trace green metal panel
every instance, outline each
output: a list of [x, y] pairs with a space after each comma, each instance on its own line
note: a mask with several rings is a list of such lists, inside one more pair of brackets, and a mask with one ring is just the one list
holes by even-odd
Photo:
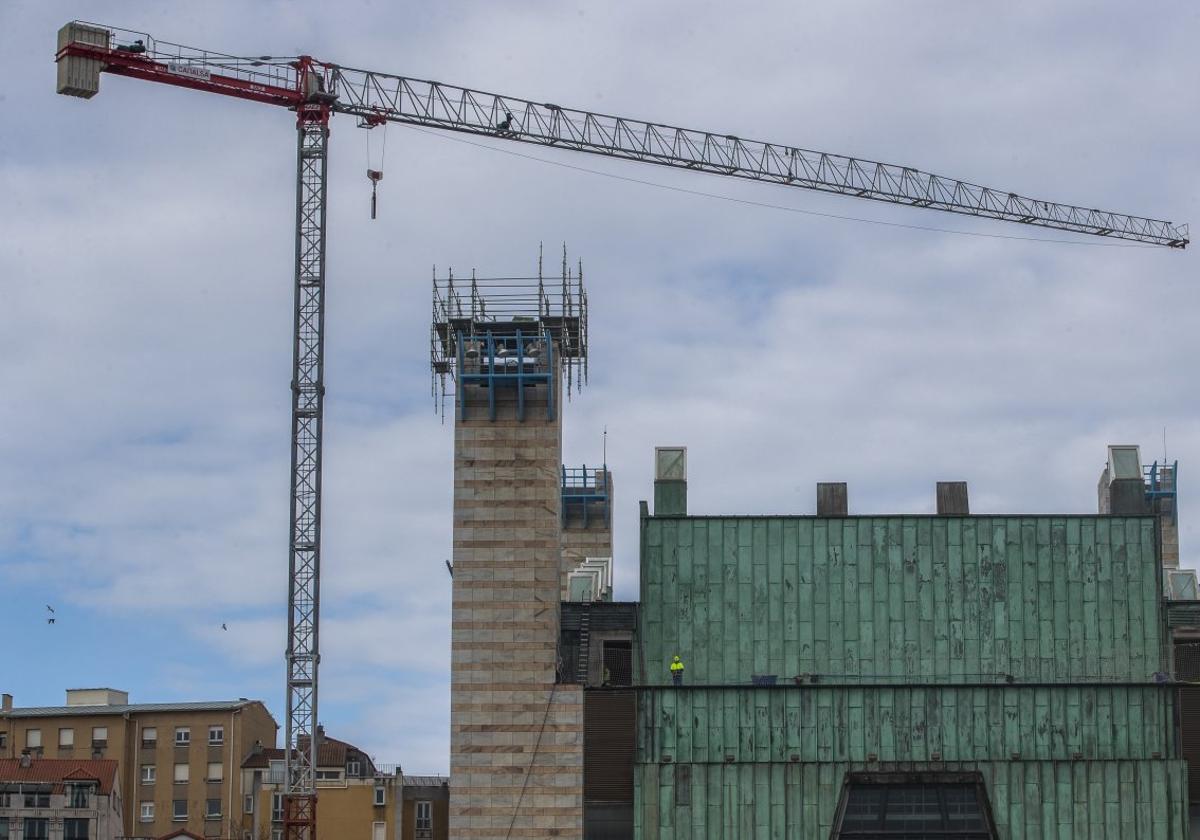
[[[1065, 762], [1013, 761], [938, 764], [937, 771], [977, 771], [982, 774], [999, 836], [1003, 840], [1041, 840], [1045, 838], [1137, 838], [1141, 840], [1185, 840], [1189, 837], [1185, 803], [1186, 765], [1183, 761], [1122, 760]], [[737, 838], [741, 840], [773, 840], [830, 837], [847, 772], [880, 769], [852, 763], [781, 763], [691, 764], [685, 774], [674, 764], [643, 764], [635, 769], [635, 837], [662, 840]]]
[[1050, 761], [1173, 758], [1177, 755], [1173, 731], [1175, 687], [1151, 684], [1098, 686], [805, 686], [650, 689], [639, 691], [637, 763], [673, 763], [803, 761], [867, 762], [872, 754], [880, 761], [931, 761], [964, 762], [989, 759], [1045, 760]]
[[687, 481], [675, 480], [655, 480], [654, 485], [654, 515], [659, 516], [681, 516], [686, 515], [687, 503]]
[[831, 680], [977, 682], [1010, 676], [1021, 682], [1151, 681], [1155, 672], [1168, 671], [1162, 644], [1158, 567], [1153, 517], [917, 517], [829, 518], [801, 517], [650, 517], [643, 519], [641, 653], [647, 684], [666, 684], [671, 655], [681, 654], [689, 684], [749, 683], [753, 675], [773, 674], [783, 678], [812, 673]]

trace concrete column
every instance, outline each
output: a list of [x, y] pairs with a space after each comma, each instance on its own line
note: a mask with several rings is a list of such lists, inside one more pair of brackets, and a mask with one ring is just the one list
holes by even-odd
[[456, 838], [582, 838], [582, 688], [556, 684], [561, 559], [560, 492], [561, 442], [560, 403], [547, 418], [548, 390], [541, 384], [525, 388], [525, 420], [517, 420], [515, 391], [497, 389], [497, 420], [489, 420], [487, 390], [478, 385], [459, 389], [458, 400], [467, 402], [467, 420], [456, 411], [454, 478], [453, 596], [449, 836]]
[[607, 473], [603, 470], [596, 470], [597, 483], [607, 487], [609, 518], [605, 521], [599, 503], [591, 503], [586, 528], [581, 511], [575, 511], [566, 519], [562, 532], [562, 556], [560, 586], [562, 600], [569, 600], [568, 582], [569, 574], [589, 557], [613, 557], [612, 517], [614, 494], [611, 472]]

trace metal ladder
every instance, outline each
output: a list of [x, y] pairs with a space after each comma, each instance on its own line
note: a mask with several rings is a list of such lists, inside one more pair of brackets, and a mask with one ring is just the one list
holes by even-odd
[[590, 632], [589, 628], [590, 618], [590, 609], [586, 609], [581, 613], [580, 622], [579, 653], [577, 664], [577, 682], [582, 685], [586, 685], [588, 676]]

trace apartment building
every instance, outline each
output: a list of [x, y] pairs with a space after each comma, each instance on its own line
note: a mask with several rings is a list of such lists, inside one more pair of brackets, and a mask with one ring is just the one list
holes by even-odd
[[[354, 745], [326, 736], [321, 732], [317, 755], [316, 782], [318, 789], [317, 836], [367, 840], [392, 840], [397, 837], [395, 830], [398, 798], [401, 790], [394, 772], [376, 767], [370, 756]], [[283, 832], [283, 795], [285, 788], [285, 753], [284, 749], [263, 748], [252, 751], [242, 764], [243, 812], [241, 816], [242, 836], [259, 840], [279, 840]]]
[[17, 758], [25, 752], [35, 758], [115, 760], [121, 790], [126, 792], [121, 835], [130, 838], [154, 838], [182, 829], [210, 838], [240, 838], [242, 792], [240, 765], [256, 743], [274, 745], [278, 726], [262, 702], [243, 698], [231, 701], [131, 704], [127, 692], [106, 688], [68, 690], [64, 707], [14, 707], [11, 695], [4, 695], [0, 713], [0, 757]]
[[449, 797], [449, 776], [408, 775], [397, 772], [397, 781], [401, 786], [399, 823], [395, 840], [448, 840]]
[[117, 761], [108, 760], [47, 759], [26, 754], [18, 758], [0, 759], [0, 839], [9, 840], [114, 840], [123, 835], [121, 794]]

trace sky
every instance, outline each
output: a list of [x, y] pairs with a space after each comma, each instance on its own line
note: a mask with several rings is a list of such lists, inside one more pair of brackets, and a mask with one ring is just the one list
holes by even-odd
[[[0, 0], [0, 624], [0, 688], [23, 705], [62, 704], [67, 687], [113, 686], [140, 702], [258, 697], [283, 723], [295, 151], [294, 118], [276, 108], [108, 76], [92, 101], [54, 95], [54, 32], [75, 16], [148, 32], [156, 38], [238, 55], [295, 54], [569, 106], [899, 163], [1039, 198], [1186, 223], [1200, 223], [1197, 94], [1200, 7], [1193, 3], [1041, 2], [637, 3], [513, 2], [87, 2]], [[533, 273], [540, 243], [582, 261], [590, 300], [590, 384], [564, 408], [564, 460], [595, 465], [606, 455], [614, 474], [617, 598], [637, 599], [637, 500], [651, 498], [653, 446], [687, 445], [691, 513], [814, 513], [816, 481], [848, 481], [851, 513], [932, 513], [936, 480], [968, 480], [974, 513], [1092, 513], [1107, 443], [1141, 444], [1143, 460], [1179, 459], [1182, 565], [1200, 559], [1200, 506], [1189, 476], [1200, 469], [1196, 252], [1149, 248], [571, 153], [393, 126], [370, 135], [335, 117], [330, 149], [320, 717], [329, 732], [413, 773], [447, 770], [452, 427], [434, 414], [429, 375], [430, 278], [434, 268], [499, 276]], [[367, 166], [383, 167], [378, 220], [370, 221]]]

